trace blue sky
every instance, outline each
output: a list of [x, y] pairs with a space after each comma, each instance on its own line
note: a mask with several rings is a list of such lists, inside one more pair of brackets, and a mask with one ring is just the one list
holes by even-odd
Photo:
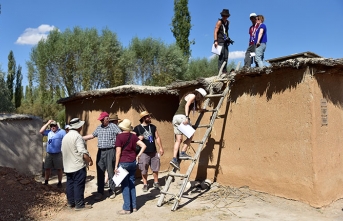
[[[230, 9], [230, 37], [236, 42], [229, 47], [230, 53], [229, 60], [243, 61], [243, 57], [248, 44], [248, 29], [251, 24], [249, 14], [253, 12], [264, 15], [268, 33], [268, 40], [265, 59], [288, 55], [301, 52], [310, 51], [327, 58], [343, 58], [342, 44], [343, 40], [343, 30], [341, 22], [343, 21], [343, 0], [263, 0], [259, 1], [237, 0], [189, 0], [189, 9], [193, 25], [190, 36], [190, 40], [195, 40], [195, 45], [191, 45], [192, 58], [211, 58], [211, 46], [213, 42], [213, 33], [215, 24], [223, 8]], [[76, 26], [83, 28], [96, 28], [100, 31], [106, 27], [117, 34], [119, 40], [125, 48], [134, 37], [144, 38], [149, 37], [159, 39], [168, 44], [176, 42], [170, 30], [170, 26], [173, 15], [173, 0], [133, 0], [129, 1], [117, 0], [0, 0], [1, 7], [0, 22], [0, 62], [3, 71], [7, 72], [8, 55], [11, 49], [14, 53], [17, 64], [22, 66], [22, 72], [24, 77], [23, 84], [27, 84], [27, 72], [26, 63], [29, 59], [30, 52], [39, 39], [46, 37], [50, 30], [55, 27], [63, 32], [67, 27], [71, 29]]]

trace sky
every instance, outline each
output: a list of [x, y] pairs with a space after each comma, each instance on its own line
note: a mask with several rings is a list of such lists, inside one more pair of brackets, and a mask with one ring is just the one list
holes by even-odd
[[[341, 22], [343, 21], [343, 0], [262, 0], [258, 1], [238, 0], [189, 0], [188, 6], [191, 17], [192, 27], [189, 40], [195, 40], [195, 44], [191, 46], [192, 54], [192, 59], [201, 58], [208, 58], [212, 56], [211, 49], [214, 39], [213, 34], [215, 25], [223, 9], [229, 9], [231, 15], [230, 19], [229, 36], [235, 43], [229, 47], [229, 62], [243, 63], [244, 55], [248, 45], [249, 34], [248, 30], [251, 23], [249, 19], [250, 13], [262, 14], [265, 18], [264, 23], [267, 27], [268, 40], [265, 55], [265, 60], [297, 53], [310, 51], [327, 58], [343, 58], [343, 30]], [[47, 37], [51, 29], [57, 28], [63, 33], [67, 28], [72, 29], [77, 26], [84, 28], [96, 28], [100, 34], [102, 29], [108, 28], [116, 34], [123, 47], [127, 47], [134, 37], [143, 38], [151, 37], [162, 41], [167, 44], [176, 43], [171, 30], [171, 25], [173, 13], [174, 0], [133, 0], [129, 1], [119, 0], [0, 0], [1, 7], [0, 22], [0, 62], [3, 71], [7, 73], [8, 55], [12, 49], [17, 65], [22, 65], [23, 85], [27, 85], [27, 70], [26, 63], [30, 58], [30, 52], [40, 39]]]

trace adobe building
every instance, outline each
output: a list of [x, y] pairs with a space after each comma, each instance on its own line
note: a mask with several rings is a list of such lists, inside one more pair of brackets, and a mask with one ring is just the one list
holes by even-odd
[[[305, 202], [315, 207], [325, 206], [338, 199], [343, 197], [343, 109], [343, 59], [329, 59], [298, 54], [296, 57], [274, 60], [269, 67], [244, 69], [236, 72], [235, 81], [230, 83], [230, 92], [222, 106], [209, 138], [201, 154], [197, 165], [193, 171], [191, 179], [210, 179], [222, 184], [236, 187], [247, 186], [252, 189], [274, 195]], [[161, 171], [172, 170], [169, 166], [174, 142], [171, 120], [178, 106], [179, 99], [185, 93], [198, 87], [208, 88], [213, 78], [183, 82], [176, 82], [165, 88], [138, 86], [125, 86], [80, 93], [68, 98], [62, 99], [58, 102], [65, 105], [68, 120], [75, 116], [87, 120], [83, 133], [87, 134], [93, 132], [99, 123], [96, 119], [102, 111], [118, 114], [121, 119], [126, 118], [133, 120], [134, 124], [138, 124], [139, 112], [144, 109], [152, 113], [153, 123], [157, 125], [165, 150], [165, 156], [161, 158]], [[194, 140], [200, 140], [205, 133], [205, 128], [198, 128], [195, 133]], [[87, 142], [92, 154], [96, 153], [97, 139]], [[208, 123], [212, 113], [206, 113], [202, 119], [201, 124]], [[181, 162], [181, 172], [185, 172], [190, 162]], [[189, 154], [197, 149], [198, 144], [192, 144]], [[197, 118], [198, 112], [190, 115], [193, 123]], [[213, 99], [212, 109], [219, 100]]]
[[34, 116], [19, 114], [0, 114], [0, 129], [1, 133], [0, 140], [0, 166], [14, 168], [21, 173], [25, 174], [36, 175], [40, 174], [42, 170], [43, 148], [42, 137], [39, 131], [42, 124], [42, 119], [38, 117]]

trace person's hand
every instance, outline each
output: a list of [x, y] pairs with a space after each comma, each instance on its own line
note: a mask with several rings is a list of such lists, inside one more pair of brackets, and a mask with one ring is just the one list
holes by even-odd
[[117, 175], [119, 174], [119, 171], [117, 167], [114, 169], [114, 174]]
[[217, 40], [215, 43], [214, 41], [214, 45], [216, 49], [218, 45], [218, 44]]
[[260, 43], [258, 43], [257, 42], [256, 47], [259, 47], [260, 45]]
[[47, 122], [48, 126], [53, 120], [51, 119]]
[[187, 117], [183, 122], [184, 126], [185, 125], [189, 124], [189, 121]]
[[89, 162], [89, 166], [92, 166], [93, 164], [92, 158]]
[[160, 151], [160, 156], [163, 156], [164, 152], [163, 148], [160, 148], [160, 149], [159, 153]]

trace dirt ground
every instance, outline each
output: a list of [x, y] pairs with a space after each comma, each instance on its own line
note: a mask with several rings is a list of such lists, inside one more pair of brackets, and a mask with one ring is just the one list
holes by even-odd
[[[49, 186], [45, 186], [41, 184], [42, 178], [24, 177], [5, 168], [0, 168], [0, 186], [1, 190], [0, 201], [0, 220], [62, 220], [66, 221], [103, 220], [148, 220], [153, 221], [162, 220], [239, 220], [243, 221], [250, 220], [280, 220], [290, 221], [294, 220], [311, 221], [316, 220], [330, 221], [343, 220], [343, 199], [337, 201], [326, 207], [317, 209], [303, 203], [269, 195], [251, 190], [247, 187], [235, 188], [231, 188], [214, 183], [209, 190], [204, 190], [193, 186], [195, 182], [191, 182], [192, 187], [187, 189], [177, 210], [171, 211], [173, 201], [170, 196], [166, 196], [164, 204], [160, 207], [156, 206], [159, 196], [159, 190], [152, 188], [152, 177], [149, 176], [149, 181], [150, 187], [148, 192], [142, 192], [142, 182], [137, 178], [136, 183], [138, 211], [129, 215], [117, 215], [117, 211], [121, 210], [123, 202], [119, 187], [117, 191], [118, 195], [115, 199], [104, 198], [102, 201], [95, 201], [93, 195], [96, 190], [96, 179], [94, 171], [88, 173], [85, 195], [86, 203], [93, 205], [92, 209], [81, 211], [74, 211], [66, 207], [66, 197], [64, 193], [64, 188], [60, 189], [56, 187], [57, 181], [55, 176], [51, 181]], [[179, 189], [181, 181], [177, 179], [171, 184], [170, 191], [177, 193]], [[166, 177], [166, 173], [160, 173], [160, 183], [164, 185]], [[65, 187], [65, 176], [63, 179], [63, 187]]]
[[[242, 220], [283, 220], [287, 221], [296, 220], [309, 221], [318, 220], [328, 221], [339, 220], [343, 220], [343, 212], [341, 209], [343, 205], [343, 200], [336, 201], [329, 206], [324, 208], [317, 209], [303, 203], [274, 196], [250, 190], [249, 187], [233, 188], [222, 186], [216, 183], [212, 185], [210, 190], [203, 190], [200, 188], [193, 187], [195, 182], [192, 182], [192, 187], [186, 191], [186, 195], [182, 198], [179, 208], [175, 211], [171, 211], [172, 203], [167, 201], [172, 198], [166, 195], [165, 202], [161, 207], [157, 207], [157, 202], [159, 198], [159, 190], [152, 188], [153, 179], [149, 175], [149, 191], [144, 193], [142, 190], [143, 185], [138, 178], [136, 181], [138, 211], [129, 215], [117, 215], [116, 212], [121, 210], [123, 202], [122, 196], [118, 187], [118, 196], [114, 199], [107, 198], [98, 202], [94, 201], [93, 193], [96, 191], [96, 184], [95, 173], [89, 173], [89, 182], [87, 183], [85, 196], [88, 203], [93, 205], [92, 209], [80, 212], [71, 210], [64, 207], [61, 211], [52, 218], [52, 220], [71, 220], [75, 221], [94, 220], [148, 220], [152, 221], [163, 220]], [[171, 184], [170, 191], [177, 193], [179, 189], [181, 181], [177, 179]], [[164, 185], [166, 178], [166, 172], [160, 175], [160, 183]]]

